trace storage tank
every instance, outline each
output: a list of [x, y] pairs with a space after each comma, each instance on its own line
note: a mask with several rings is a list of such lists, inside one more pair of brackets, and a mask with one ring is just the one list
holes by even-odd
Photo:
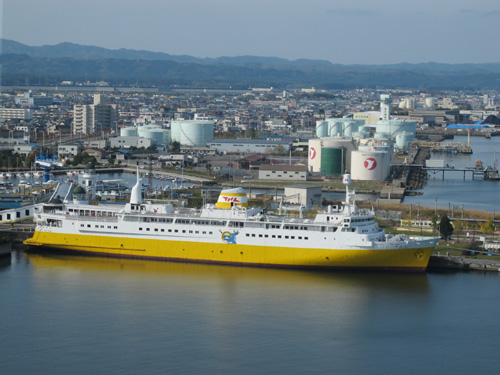
[[324, 137], [328, 136], [328, 122], [323, 120], [318, 120], [320, 121], [316, 121], [316, 136], [320, 138], [320, 137]]
[[402, 150], [407, 150], [409, 147], [415, 136], [411, 133], [404, 132], [402, 133], [397, 135], [396, 138], [396, 145], [397, 149]]
[[321, 137], [352, 136], [352, 134], [357, 132], [360, 127], [364, 126], [365, 122], [364, 120], [355, 119], [347, 118], [327, 118], [329, 119], [321, 120], [316, 122], [316, 136]]
[[431, 108], [435, 107], [434, 106], [434, 98], [430, 97], [425, 99], [425, 103], [426, 107]]
[[339, 176], [345, 173], [346, 158], [346, 152], [345, 148], [341, 147], [336, 147], [332, 148], [321, 148], [321, 174], [324, 176]]
[[157, 126], [144, 126], [138, 128], [138, 135], [139, 137], [152, 139], [158, 145], [164, 145], [166, 144], [165, 139], [165, 132], [167, 131]]
[[379, 120], [376, 124], [376, 138], [378, 134], [387, 134], [390, 138], [394, 139], [396, 135], [405, 132], [416, 134], [416, 121], [394, 120]]
[[343, 147], [346, 151], [345, 155], [346, 157], [346, 161], [345, 168], [350, 171], [351, 155], [351, 151], [356, 150], [356, 142], [352, 138], [348, 137], [329, 137], [322, 139], [322, 147], [327, 148], [338, 148]]
[[382, 181], [388, 176], [390, 167], [389, 153], [385, 151], [353, 151], [351, 154], [351, 175], [353, 180], [372, 181]]
[[311, 173], [319, 173], [321, 170], [321, 155], [322, 143], [321, 138], [315, 138], [313, 139], [309, 139], [308, 146], [309, 150], [308, 159], [308, 171]]
[[356, 120], [351, 119], [347, 120], [342, 121], [342, 135], [347, 137], [351, 137], [354, 133], [358, 132], [359, 128], [364, 126], [364, 120]]
[[128, 126], [130, 127], [125, 127], [120, 129], [120, 136], [127, 137], [133, 137], [137, 136], [137, 127], [133, 126]]
[[343, 130], [342, 122], [341, 122], [336, 119], [329, 119], [328, 136], [331, 137], [335, 137], [339, 135], [342, 135], [342, 128]]
[[212, 141], [213, 141], [214, 124], [213, 121], [206, 121], [184, 120], [181, 121], [177, 120], [171, 121], [171, 139], [178, 142], [182, 145], [191, 146], [203, 146]]

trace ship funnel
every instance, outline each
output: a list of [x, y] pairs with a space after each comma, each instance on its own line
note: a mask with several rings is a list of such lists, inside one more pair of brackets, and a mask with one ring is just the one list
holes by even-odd
[[234, 206], [238, 206], [248, 208], [248, 200], [246, 192], [243, 188], [239, 187], [241, 188], [237, 188], [222, 190], [217, 201], [216, 208], [225, 209], [229, 209]]
[[351, 183], [351, 175], [349, 174], [344, 174], [343, 177], [343, 184], [347, 186], [349, 186]]
[[142, 202], [142, 180], [140, 176], [139, 168], [137, 166], [137, 181], [131, 191], [130, 202], [132, 204], [141, 204]]

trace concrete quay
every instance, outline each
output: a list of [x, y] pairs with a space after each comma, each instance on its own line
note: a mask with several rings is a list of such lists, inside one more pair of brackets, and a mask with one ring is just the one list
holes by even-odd
[[500, 260], [488, 259], [475, 259], [467, 258], [459, 256], [453, 256], [437, 254], [433, 254], [430, 259], [428, 267], [429, 270], [449, 269], [453, 270], [472, 271], [477, 271], [500, 272]]

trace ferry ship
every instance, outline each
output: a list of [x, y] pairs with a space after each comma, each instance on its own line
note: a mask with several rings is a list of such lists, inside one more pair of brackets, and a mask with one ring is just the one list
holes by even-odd
[[121, 206], [105, 204], [89, 204], [95, 182], [88, 174], [82, 185], [71, 185], [63, 200], [54, 198], [48, 203], [36, 205], [34, 216], [36, 227], [33, 237], [25, 241], [26, 245], [90, 254], [118, 257], [143, 258], [169, 261], [210, 263], [247, 266], [329, 269], [352, 269], [414, 271], [425, 271], [432, 251], [438, 241], [437, 237], [390, 235], [378, 227], [373, 210], [362, 210], [357, 207], [353, 198], [355, 192], [349, 189], [350, 175], [344, 175], [343, 180], [346, 187], [346, 199], [341, 206], [329, 206], [313, 218], [306, 218], [300, 214], [296, 217], [271, 213], [259, 208], [249, 208], [245, 190], [241, 188], [223, 189], [216, 204], [207, 204], [201, 209], [177, 209], [173, 205], [142, 201], [142, 181], [137, 170], [137, 182], [132, 189], [129, 203]]

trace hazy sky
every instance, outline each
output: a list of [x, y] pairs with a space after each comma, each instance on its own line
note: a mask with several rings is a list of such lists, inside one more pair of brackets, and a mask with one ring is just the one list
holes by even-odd
[[3, 0], [2, 21], [3, 38], [34, 46], [64, 42], [99, 46], [112, 49], [129, 48], [205, 57], [252, 55], [281, 57], [292, 60], [302, 58], [323, 59], [342, 64], [377, 64], [407, 62], [426, 62], [465, 63], [500, 62], [500, 0], [420, 0], [416, 1], [398, 0], [84, 0]]

